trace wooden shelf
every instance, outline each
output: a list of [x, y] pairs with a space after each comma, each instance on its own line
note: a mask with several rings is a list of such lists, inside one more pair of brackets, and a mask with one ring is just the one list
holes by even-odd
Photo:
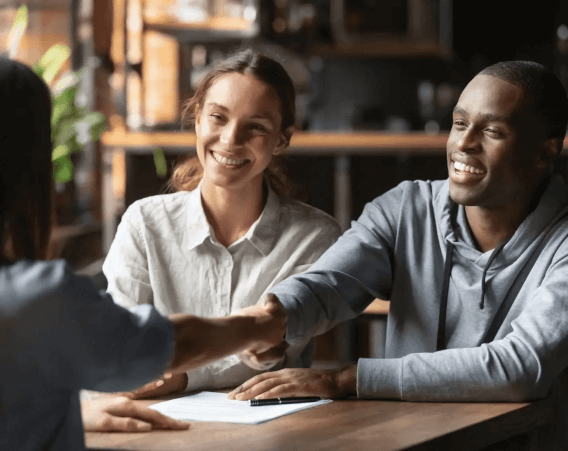
[[[396, 155], [402, 153], [443, 155], [445, 151], [447, 138], [447, 134], [429, 135], [423, 133], [397, 134], [366, 132], [342, 133], [319, 133], [297, 132], [293, 136], [288, 153], [293, 154], [319, 154], [323, 152], [333, 155]], [[157, 147], [173, 153], [184, 153], [191, 149], [195, 148], [196, 139], [194, 133], [184, 132], [131, 133], [118, 130], [104, 133], [101, 140], [105, 146], [122, 148], [133, 153], [151, 153]]]
[[160, 16], [146, 16], [144, 19], [144, 28], [171, 35], [182, 41], [214, 41], [221, 40], [250, 38], [256, 36], [259, 31], [257, 24], [241, 18], [223, 17], [212, 17], [205, 21], [195, 22], [185, 22], [173, 17], [164, 14]]
[[[417, 132], [405, 134], [394, 134], [375, 132], [332, 133], [314, 132], [297, 132], [293, 135], [288, 153], [298, 155], [320, 155], [324, 152], [330, 155], [398, 155], [402, 154], [423, 155], [443, 155], [446, 151], [446, 144], [448, 137], [447, 133], [433, 135]], [[132, 133], [117, 129], [106, 132], [102, 135], [101, 141], [103, 145], [112, 148], [121, 148], [131, 153], [147, 154], [152, 152], [158, 147], [170, 153], [177, 153], [181, 154], [195, 148], [196, 140], [195, 134], [191, 132], [144, 132]], [[568, 149], [568, 136], [564, 141], [564, 149]]]
[[340, 43], [316, 45], [311, 49], [310, 54], [328, 58], [342, 58], [346, 57], [363, 58], [435, 58], [448, 59], [452, 56], [450, 51], [444, 51], [443, 47], [436, 41], [432, 40], [412, 40], [408, 38], [392, 36], [387, 36], [379, 40], [348, 43]]

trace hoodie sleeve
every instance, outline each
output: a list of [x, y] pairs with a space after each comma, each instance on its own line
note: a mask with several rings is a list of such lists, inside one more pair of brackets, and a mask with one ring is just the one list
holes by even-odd
[[392, 283], [393, 251], [396, 235], [398, 213], [403, 195], [404, 185], [399, 186], [372, 202], [367, 204], [360, 218], [352, 223], [352, 228], [343, 234], [320, 258], [308, 271], [290, 278], [272, 288], [271, 292], [276, 295], [289, 314], [287, 340], [295, 340], [305, 334], [316, 335], [323, 333], [339, 322], [356, 317], [376, 298], [389, 299]]
[[430, 353], [418, 353], [395, 359], [360, 359], [358, 364], [357, 388], [359, 397], [406, 400], [411, 401], [444, 401], [521, 402], [545, 397], [552, 382], [568, 364], [568, 277], [568, 243], [564, 242], [556, 253], [556, 257], [547, 270], [541, 284], [531, 294], [521, 310], [513, 313], [515, 306], [510, 311], [516, 317], [502, 325], [511, 331], [503, 337], [478, 347], [451, 349]]

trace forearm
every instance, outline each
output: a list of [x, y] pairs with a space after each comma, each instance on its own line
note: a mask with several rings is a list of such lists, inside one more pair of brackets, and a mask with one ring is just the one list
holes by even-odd
[[238, 315], [219, 318], [201, 318], [190, 315], [175, 314], [169, 317], [174, 326], [176, 343], [173, 358], [170, 369], [174, 371], [188, 371], [235, 353], [252, 348], [264, 350], [281, 342], [285, 322], [283, 318], [261, 317]]
[[392, 399], [410, 401], [452, 402], [520, 402], [545, 396], [553, 376], [547, 371], [543, 371], [541, 364], [533, 355], [509, 348], [510, 343], [493, 343], [489, 346], [461, 349], [454, 349], [433, 353], [411, 354], [401, 359], [359, 359], [357, 389], [359, 398]]

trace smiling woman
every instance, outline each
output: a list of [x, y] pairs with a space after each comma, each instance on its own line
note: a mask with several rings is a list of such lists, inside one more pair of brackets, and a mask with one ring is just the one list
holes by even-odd
[[[248, 50], [236, 54], [211, 70], [203, 79], [198, 87], [194, 96], [186, 103], [183, 113], [183, 118], [186, 125], [190, 126], [195, 125], [199, 109], [204, 107], [205, 98], [210, 88], [217, 80], [225, 75], [235, 74], [246, 75], [250, 83], [264, 86], [260, 89], [271, 91], [272, 100], [276, 94], [276, 102], [269, 106], [265, 111], [268, 115], [266, 119], [276, 120], [275, 115], [280, 117], [279, 125], [275, 129], [275, 124], [271, 123], [271, 131], [280, 132], [286, 141], [286, 147], [292, 136], [295, 119], [295, 90], [292, 81], [280, 64], [269, 58]], [[185, 190], [190, 191], [196, 188], [203, 175], [203, 169], [202, 162], [196, 156], [190, 158], [177, 167], [170, 182], [170, 188], [175, 191]], [[285, 195], [289, 192], [287, 181], [278, 163], [279, 150], [274, 149], [272, 158], [264, 173], [269, 182], [272, 189], [279, 195]], [[256, 92], [254, 86], [252, 91], [241, 93], [246, 96], [251, 92]], [[251, 126], [263, 128], [261, 124]]]
[[[339, 235], [340, 229], [335, 220], [323, 212], [285, 196], [286, 184], [274, 159], [288, 148], [293, 129], [295, 96], [292, 81], [280, 64], [270, 58], [244, 50], [210, 70], [184, 109], [184, 121], [195, 125], [197, 156], [175, 169], [170, 185], [175, 193], [150, 197], [134, 203], [124, 215], [103, 267], [114, 301], [127, 307], [143, 304], [153, 304], [164, 313], [187, 313], [212, 317], [235, 313], [240, 309], [255, 304], [277, 283], [309, 268]], [[288, 347], [282, 345], [261, 362], [250, 362], [252, 369], [233, 356], [179, 377], [165, 378], [131, 395], [135, 397], [162, 395], [183, 390], [214, 389], [236, 386], [263, 370], [309, 366], [312, 352], [308, 335]]]

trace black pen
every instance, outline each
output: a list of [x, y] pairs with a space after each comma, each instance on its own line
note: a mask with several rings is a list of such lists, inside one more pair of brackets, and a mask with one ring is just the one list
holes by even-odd
[[249, 402], [251, 406], [263, 406], [285, 404], [313, 402], [319, 401], [322, 399], [319, 397], [288, 397], [286, 398], [259, 399], [251, 399]]

